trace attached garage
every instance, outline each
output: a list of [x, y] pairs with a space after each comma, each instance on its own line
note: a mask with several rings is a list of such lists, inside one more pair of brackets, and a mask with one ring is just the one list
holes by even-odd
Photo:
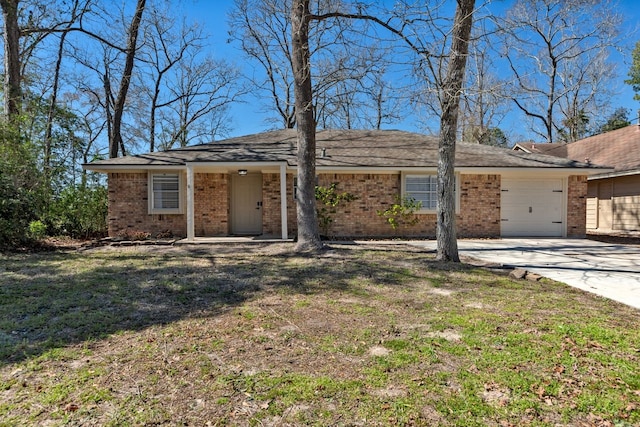
[[566, 191], [563, 179], [539, 179], [503, 178], [501, 189], [501, 236], [506, 237], [524, 236], [541, 237], [561, 237], [565, 235], [565, 207]]
[[[552, 143], [554, 144], [528, 142], [516, 144], [513, 149], [532, 154], [545, 154], [598, 166], [607, 169], [596, 174], [590, 173], [588, 180], [588, 191], [586, 203], [586, 232], [596, 234], [614, 234], [640, 231], [640, 125], [634, 124], [614, 130], [598, 134], [581, 140], [566, 144]], [[573, 209], [570, 203], [566, 215], [572, 215]]]

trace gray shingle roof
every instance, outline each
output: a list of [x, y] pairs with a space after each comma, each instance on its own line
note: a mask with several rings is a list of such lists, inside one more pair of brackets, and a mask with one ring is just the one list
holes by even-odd
[[[317, 166], [322, 167], [378, 167], [382, 168], [425, 167], [436, 167], [438, 162], [438, 141], [436, 137], [395, 130], [324, 130], [317, 133]], [[189, 162], [235, 163], [240, 162], [285, 162], [291, 166], [296, 166], [296, 130], [288, 129], [232, 138], [226, 140], [164, 151], [97, 161], [84, 166], [88, 169], [100, 169], [116, 166], [120, 168], [128, 166], [134, 167], [183, 165]], [[458, 143], [456, 147], [455, 167], [527, 168], [593, 168], [592, 165], [563, 158], [538, 154], [527, 153], [483, 145]], [[325, 156], [321, 156], [324, 148]]]

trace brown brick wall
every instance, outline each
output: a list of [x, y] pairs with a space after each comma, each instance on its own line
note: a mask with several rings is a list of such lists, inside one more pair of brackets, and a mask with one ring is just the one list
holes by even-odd
[[224, 236], [229, 234], [229, 175], [218, 173], [194, 173], [194, 231], [196, 237], [203, 237]]
[[586, 210], [587, 190], [588, 186], [587, 181], [587, 176], [582, 175], [578, 176], [573, 175], [568, 177], [567, 230], [567, 237], [584, 237], [586, 234]]
[[[337, 191], [351, 193], [359, 198], [350, 202], [343, 202], [335, 208], [328, 234], [332, 236], [371, 236], [390, 237], [394, 236], [415, 237], [434, 237], [436, 228], [436, 214], [420, 214], [416, 216], [421, 220], [415, 225], [402, 225], [394, 230], [377, 212], [385, 209], [394, 204], [401, 192], [401, 178], [399, 174], [320, 174], [318, 184], [326, 187], [337, 182]], [[460, 179], [461, 203], [461, 214], [457, 216], [458, 234], [462, 237], [479, 237], [500, 236], [500, 175], [461, 175]], [[280, 236], [280, 187], [278, 174], [263, 174], [263, 201], [264, 205], [263, 228], [265, 235]], [[287, 174], [288, 226], [289, 236], [294, 236], [296, 232], [296, 206], [293, 197], [293, 174]]]
[[[328, 186], [337, 182], [337, 191], [350, 193], [358, 197], [355, 201], [344, 202], [336, 208], [328, 234], [332, 236], [435, 237], [436, 214], [419, 214], [420, 222], [414, 226], [405, 225], [395, 230], [376, 212], [396, 203], [396, 198], [401, 192], [401, 178], [399, 174], [319, 174], [319, 185]], [[126, 231], [144, 231], [156, 234], [168, 231], [179, 237], [186, 237], [186, 215], [148, 215], [147, 173], [112, 173], [108, 175], [109, 189], [109, 236], [116, 236]], [[460, 184], [460, 213], [457, 217], [457, 229], [459, 237], [496, 237], [500, 235], [500, 192], [501, 180], [499, 175], [468, 174], [459, 176]], [[194, 223], [196, 236], [223, 236], [229, 233], [229, 175], [196, 173], [194, 177]], [[586, 203], [587, 181], [585, 176], [570, 176], [568, 183], [567, 235], [574, 237], [584, 236], [586, 231]], [[263, 174], [263, 235], [279, 237], [281, 233], [280, 222], [280, 180], [278, 172]], [[293, 196], [293, 174], [287, 174], [287, 185], [288, 230], [290, 238], [296, 235], [296, 206]]]
[[148, 232], [155, 236], [160, 233], [168, 232], [175, 236], [180, 237], [186, 236], [186, 214], [175, 215], [157, 214], [152, 215], [148, 214], [148, 173], [108, 173], [108, 222], [109, 236], [116, 237], [127, 232]]
[[460, 215], [457, 216], [457, 231], [459, 236], [464, 237], [483, 237], [500, 236], [500, 205], [501, 179], [500, 175], [484, 175], [474, 174], [472, 175], [460, 175]]
[[358, 199], [348, 202], [343, 202], [335, 208], [335, 213], [330, 214], [333, 220], [327, 234], [331, 236], [392, 236], [402, 234], [418, 236], [422, 236], [428, 231], [429, 227], [425, 221], [412, 227], [403, 227], [403, 230], [393, 230], [383, 217], [377, 216], [377, 210], [383, 210], [396, 202], [396, 198], [400, 193], [400, 175], [394, 174], [320, 174], [318, 182], [320, 186], [328, 187], [335, 182], [337, 185], [336, 191], [340, 193], [346, 192], [355, 195]]
[[[266, 173], [262, 175], [263, 200], [263, 236], [281, 237], [281, 203], [280, 194], [280, 177], [279, 173]], [[293, 175], [288, 173], [286, 177], [287, 183], [287, 198], [288, 232], [289, 236], [295, 235], [295, 223], [296, 219], [295, 204], [293, 198]]]

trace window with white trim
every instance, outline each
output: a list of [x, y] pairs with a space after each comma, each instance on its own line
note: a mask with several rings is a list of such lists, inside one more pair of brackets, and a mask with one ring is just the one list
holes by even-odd
[[435, 210], [437, 203], [437, 175], [407, 175], [405, 178], [405, 197], [412, 198], [416, 201], [421, 203], [421, 210]]
[[149, 199], [149, 207], [150, 213], [177, 214], [182, 212], [182, 194], [181, 190], [182, 179], [180, 173], [157, 173], [155, 174], [150, 174], [149, 183], [150, 192]]
[[[438, 193], [437, 195], [437, 174], [415, 174], [413, 175], [404, 175], [403, 186], [403, 197], [412, 198], [416, 201], [421, 203], [421, 211], [435, 211], [437, 208]], [[456, 208], [456, 212], [458, 211], [459, 203], [458, 196], [459, 192], [457, 187], [458, 183], [457, 174], [455, 180]]]

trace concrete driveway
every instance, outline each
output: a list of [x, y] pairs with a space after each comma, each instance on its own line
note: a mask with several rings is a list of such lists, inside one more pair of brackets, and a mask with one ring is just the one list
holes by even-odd
[[[520, 268], [569, 285], [640, 309], [640, 246], [604, 243], [585, 239], [559, 239], [516, 238], [512, 239], [480, 240], [458, 240], [459, 255], [472, 257], [483, 261], [500, 264], [506, 267]], [[413, 242], [414, 244], [436, 250], [435, 240], [427, 242]]]

